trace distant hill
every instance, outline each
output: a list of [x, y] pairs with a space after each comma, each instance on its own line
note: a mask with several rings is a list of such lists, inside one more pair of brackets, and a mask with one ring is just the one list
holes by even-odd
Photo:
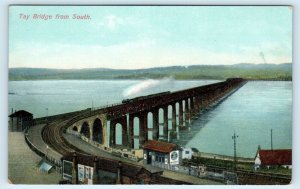
[[9, 68], [9, 80], [45, 80], [50, 79], [54, 80], [75, 79], [131, 79], [154, 78], [152, 79], [167, 77], [172, 77], [176, 79], [224, 79], [232, 77], [241, 77], [246, 79], [259, 80], [292, 80], [292, 63], [274, 64], [262, 64], [240, 63], [242, 64], [228, 65], [200, 65], [182, 66], [160, 67], [145, 69], [128, 70], [124, 69], [93, 68], [85, 69], [57, 69], [35, 68]]

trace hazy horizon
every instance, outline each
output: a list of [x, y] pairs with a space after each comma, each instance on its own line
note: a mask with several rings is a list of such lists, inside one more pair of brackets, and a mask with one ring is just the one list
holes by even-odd
[[9, 69], [14, 68], [18, 68], [23, 69], [21, 68], [28, 69], [51, 69], [68, 70], [73, 70], [90, 69], [100, 69], [117, 70], [135, 70], [150, 69], [159, 68], [176, 67], [183, 67], [200, 66], [228, 66], [241, 65], [245, 64], [246, 66], [247, 64], [254, 65], [275, 65], [288, 64], [292, 64], [292, 62], [285, 62], [283, 63], [245, 63], [227, 64], [221, 64], [211, 65], [207, 64], [199, 65], [179, 65], [163, 66], [159, 66], [144, 68], [132, 68], [134, 69], [126, 68], [114, 68], [102, 67], [98, 67], [74, 68], [56, 68], [38, 67], [9, 67]]

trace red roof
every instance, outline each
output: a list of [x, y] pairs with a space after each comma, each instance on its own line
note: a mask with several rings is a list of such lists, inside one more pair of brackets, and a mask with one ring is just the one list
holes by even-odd
[[177, 148], [177, 145], [175, 144], [159, 141], [153, 140], [149, 140], [144, 144], [143, 148], [146, 149], [150, 150], [164, 153], [168, 153], [172, 151]]
[[263, 165], [291, 165], [292, 163], [292, 150], [290, 149], [280, 149], [278, 150], [259, 150], [259, 154], [262, 166]]

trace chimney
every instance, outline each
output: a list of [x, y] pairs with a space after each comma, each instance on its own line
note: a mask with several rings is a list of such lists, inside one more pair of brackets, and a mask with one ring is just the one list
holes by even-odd
[[93, 179], [92, 177], [93, 181], [93, 184], [100, 184], [100, 175], [98, 175], [97, 166], [98, 162], [98, 158], [96, 157], [94, 157], [93, 166]]
[[118, 168], [117, 173], [117, 177], [116, 184], [122, 184], [122, 180], [121, 175], [122, 164], [120, 160], [118, 163], [118, 165], [117, 170]]
[[72, 176], [72, 184], [78, 184], [78, 170], [77, 161], [77, 157], [76, 150], [73, 154], [73, 161]]

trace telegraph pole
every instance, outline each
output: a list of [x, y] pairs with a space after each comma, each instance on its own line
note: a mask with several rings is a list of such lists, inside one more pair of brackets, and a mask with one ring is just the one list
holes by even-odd
[[272, 132], [272, 128], [271, 130], [271, 150], [273, 150], [273, 141]]
[[236, 148], [236, 138], [238, 138], [238, 134], [237, 136], [234, 130], [234, 136], [233, 134], [232, 138], [234, 141], [234, 171], [236, 171], [237, 167], [237, 163]]
[[48, 124], [48, 108], [46, 108], [46, 124]]

